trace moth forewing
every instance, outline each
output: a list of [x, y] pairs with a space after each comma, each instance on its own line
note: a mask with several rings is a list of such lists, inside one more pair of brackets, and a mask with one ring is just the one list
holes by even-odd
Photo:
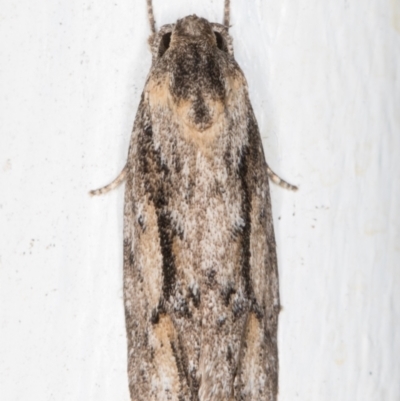
[[136, 401], [163, 400], [276, 400], [278, 385], [277, 327], [279, 308], [279, 284], [268, 177], [276, 183], [290, 189], [296, 189], [278, 177], [266, 164], [259, 131], [249, 98], [246, 80], [233, 55], [232, 39], [229, 33], [229, 1], [225, 2], [225, 25], [215, 24], [193, 15], [164, 26], [157, 33], [151, 3], [147, 0], [152, 32], [150, 42], [153, 60], [135, 120], [126, 166], [114, 182], [92, 194], [105, 193], [125, 181], [124, 234], [124, 293], [128, 347], [128, 371], [131, 399]]

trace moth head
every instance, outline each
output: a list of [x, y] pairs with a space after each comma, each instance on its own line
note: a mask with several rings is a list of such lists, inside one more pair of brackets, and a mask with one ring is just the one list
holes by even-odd
[[212, 23], [203, 18], [198, 17], [195, 15], [191, 15], [179, 20], [174, 24], [170, 24], [162, 26], [159, 31], [151, 36], [149, 40], [154, 62], [163, 57], [169, 50], [182, 43], [196, 42], [217, 50], [215, 51], [221, 51], [233, 56], [233, 52], [232, 39], [228, 32], [228, 28], [222, 24]]

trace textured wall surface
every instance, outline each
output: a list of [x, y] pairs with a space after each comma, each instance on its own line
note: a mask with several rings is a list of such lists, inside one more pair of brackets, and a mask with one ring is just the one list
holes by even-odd
[[[282, 305], [279, 330], [280, 374], [280, 401], [400, 401], [400, 0], [232, 0], [232, 28], [236, 57], [247, 77], [254, 109], [262, 132], [267, 160], [275, 172], [301, 188], [297, 194], [272, 186], [273, 209], [277, 237]], [[146, 39], [149, 33], [144, 0], [43, 0], [14, 2], [2, 0], [0, 10], [0, 189], [0, 397], [2, 401], [32, 400], [49, 401], [128, 400], [125, 335], [122, 296], [122, 222], [123, 188], [100, 198], [89, 198], [87, 191], [110, 182], [124, 166], [132, 124], [150, 62]], [[153, 0], [158, 27], [191, 13], [222, 22], [223, 0]]]

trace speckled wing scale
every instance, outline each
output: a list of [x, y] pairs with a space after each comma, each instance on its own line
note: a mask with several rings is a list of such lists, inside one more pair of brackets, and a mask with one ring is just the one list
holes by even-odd
[[277, 326], [279, 307], [278, 276], [268, 177], [286, 187], [291, 187], [272, 172], [265, 162], [259, 130], [249, 99], [246, 80], [233, 55], [232, 40], [228, 33], [229, 5], [226, 1], [224, 26], [193, 15], [161, 28], [150, 40], [153, 57], [152, 65], [142, 96], [135, 121], [126, 165], [119, 177], [103, 190], [96, 190], [93, 194], [106, 192], [125, 180], [126, 184], [124, 215], [124, 292], [128, 346], [128, 374], [132, 401], [237, 401], [276, 400], [278, 380]]

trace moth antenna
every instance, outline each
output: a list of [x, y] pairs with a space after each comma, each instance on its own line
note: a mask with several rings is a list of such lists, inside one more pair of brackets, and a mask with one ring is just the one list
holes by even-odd
[[223, 25], [225, 25], [229, 30], [230, 18], [230, 0], [225, 0], [224, 11], [224, 18]]
[[153, 11], [152, 0], [147, 0], [147, 8], [149, 21], [152, 34], [155, 34], [156, 32], [156, 28], [154, 15]]

